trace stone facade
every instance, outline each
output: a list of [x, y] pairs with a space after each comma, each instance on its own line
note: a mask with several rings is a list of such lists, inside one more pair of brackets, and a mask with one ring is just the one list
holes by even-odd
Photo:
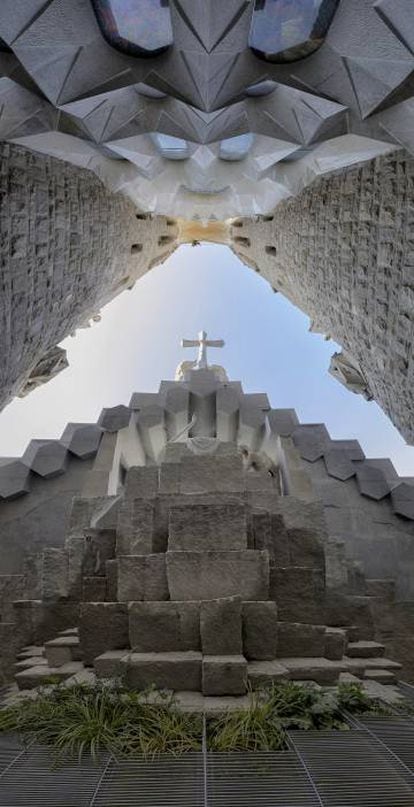
[[2, 143], [0, 148], [0, 340], [2, 347], [0, 359], [0, 408], [24, 389], [26, 381], [43, 357], [63, 339], [97, 315], [100, 309], [123, 290], [132, 287], [139, 277], [170, 254], [174, 246], [176, 230], [174, 221], [140, 214], [128, 200], [107, 190], [92, 172], [77, 168], [54, 158], [41, 156], [20, 147]]
[[233, 249], [242, 260], [261, 274], [270, 284], [310, 317], [312, 331], [332, 337], [354, 361], [353, 378], [360, 378], [361, 391], [374, 398], [409, 442], [414, 441], [414, 162], [403, 150], [391, 156], [375, 160], [317, 181], [295, 200], [285, 202], [270, 215], [254, 220], [242, 219], [235, 222], [232, 228]]
[[[13, 464], [8, 488], [6, 464], [3, 483], [10, 499], [0, 504], [2, 555], [0, 613], [5, 656], [3, 676], [10, 675], [14, 645], [46, 643], [47, 666], [24, 656], [16, 679], [21, 687], [35, 686], [56, 669], [62, 678], [75, 674], [74, 665], [93, 665], [98, 676], [121, 675], [130, 687], [158, 686], [201, 691], [204, 697], [241, 697], [247, 687], [286, 677], [334, 683], [342, 673], [393, 680], [402, 663], [404, 679], [411, 680], [414, 655], [414, 588], [412, 582], [414, 515], [414, 485], [399, 479], [389, 460], [367, 460], [357, 441], [334, 441], [323, 424], [300, 424], [294, 410], [272, 410], [266, 395], [244, 393], [240, 383], [228, 381], [222, 368], [189, 369], [180, 382], [162, 381], [158, 393], [134, 393], [129, 406], [103, 410], [98, 426], [71, 423], [59, 442], [31, 442], [29, 487], [11, 490], [18, 482]], [[197, 433], [174, 442], [178, 424], [192, 424], [199, 415]], [[65, 640], [65, 630], [79, 626], [79, 641]], [[20, 544], [12, 559], [13, 535]]]

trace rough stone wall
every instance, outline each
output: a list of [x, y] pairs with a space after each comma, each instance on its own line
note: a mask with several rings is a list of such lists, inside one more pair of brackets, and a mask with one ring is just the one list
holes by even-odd
[[281, 204], [272, 215], [257, 220], [239, 219], [232, 227], [233, 248], [243, 261], [261, 273], [276, 289], [311, 317], [313, 331], [331, 335], [359, 364], [375, 398], [409, 443], [414, 441], [414, 161], [402, 150], [390, 156], [372, 161], [354, 169], [336, 173], [316, 182], [298, 198]]
[[123, 290], [129, 287], [150, 268], [163, 260], [174, 248], [177, 231], [174, 220], [143, 215], [125, 198], [108, 192], [94, 174], [56, 159], [43, 156], [13, 145], [1, 143], [0, 151], [0, 409], [19, 391], [31, 370], [48, 350], [98, 313], [99, 309]]

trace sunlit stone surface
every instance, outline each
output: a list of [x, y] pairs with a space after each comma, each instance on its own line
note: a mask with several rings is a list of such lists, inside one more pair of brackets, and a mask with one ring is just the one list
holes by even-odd
[[286, 62], [295, 61], [307, 56], [320, 47], [331, 23], [335, 12], [339, 4], [339, 0], [256, 0], [252, 21], [249, 39], [249, 45], [260, 58], [276, 62]]
[[154, 56], [164, 51], [171, 45], [173, 40], [169, 5], [168, 0], [92, 0], [96, 15], [103, 34], [111, 46], [130, 55], [143, 56]]

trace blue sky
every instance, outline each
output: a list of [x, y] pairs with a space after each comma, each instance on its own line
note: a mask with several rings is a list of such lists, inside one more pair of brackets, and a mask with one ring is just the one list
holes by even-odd
[[157, 391], [160, 380], [173, 378], [176, 366], [181, 360], [195, 358], [195, 351], [180, 348], [181, 337], [194, 338], [202, 328], [213, 338], [224, 338], [225, 349], [210, 351], [210, 361], [224, 365], [230, 378], [242, 381], [245, 391], [267, 391], [273, 407], [295, 407], [301, 422], [325, 422], [333, 438], [358, 438], [368, 457], [391, 457], [400, 474], [414, 475], [414, 448], [408, 447], [378, 406], [350, 393], [328, 375], [329, 360], [337, 345], [308, 332], [309, 320], [279, 294], [274, 294], [270, 287], [258, 274], [244, 266], [230, 250], [220, 245], [205, 244], [196, 248], [182, 246], [163, 265], [152, 270], [139, 281], [133, 290], [124, 292], [103, 310], [102, 321], [62, 343], [67, 349], [70, 367], [58, 377], [26, 398], [12, 402], [0, 415], [0, 456], [19, 456], [32, 438], [59, 437], [67, 422], [94, 422], [103, 407], [128, 402], [133, 391]]

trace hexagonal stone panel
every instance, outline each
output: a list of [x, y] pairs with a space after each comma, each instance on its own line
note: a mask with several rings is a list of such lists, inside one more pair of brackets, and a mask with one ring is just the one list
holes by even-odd
[[98, 421], [98, 426], [102, 429], [109, 432], [116, 432], [128, 426], [131, 415], [131, 409], [122, 404], [111, 408], [104, 408], [102, 411]]
[[289, 437], [299, 424], [299, 420], [294, 409], [272, 409], [268, 414], [268, 419], [271, 431], [283, 437]]
[[30, 470], [27, 465], [23, 463], [20, 459], [12, 458], [0, 458], [0, 499], [6, 500], [15, 498], [29, 492], [30, 488], [29, 482]]
[[302, 424], [293, 431], [292, 436], [295, 445], [298, 449], [301, 457], [313, 463], [324, 455], [325, 451], [329, 449], [330, 439], [329, 433], [324, 424]]
[[68, 448], [70, 452], [81, 459], [85, 459], [94, 456], [97, 452], [102, 435], [102, 431], [96, 424], [74, 423], [69, 423], [66, 427], [61, 437], [61, 443]]
[[327, 471], [329, 475], [340, 480], [345, 481], [355, 475], [356, 469], [350, 460], [346, 452], [339, 449], [332, 449], [324, 453], [324, 459]]
[[68, 452], [66, 447], [56, 440], [32, 440], [25, 452], [22, 458], [23, 462], [34, 472], [45, 478], [52, 477], [64, 473], [67, 466], [68, 456]]
[[380, 500], [390, 493], [390, 486], [384, 474], [380, 469], [368, 464], [364, 461], [358, 468], [356, 473], [358, 486], [360, 493], [368, 497], [376, 500]]
[[393, 489], [391, 493], [391, 499], [394, 512], [397, 514], [414, 520], [414, 486], [404, 482]]

